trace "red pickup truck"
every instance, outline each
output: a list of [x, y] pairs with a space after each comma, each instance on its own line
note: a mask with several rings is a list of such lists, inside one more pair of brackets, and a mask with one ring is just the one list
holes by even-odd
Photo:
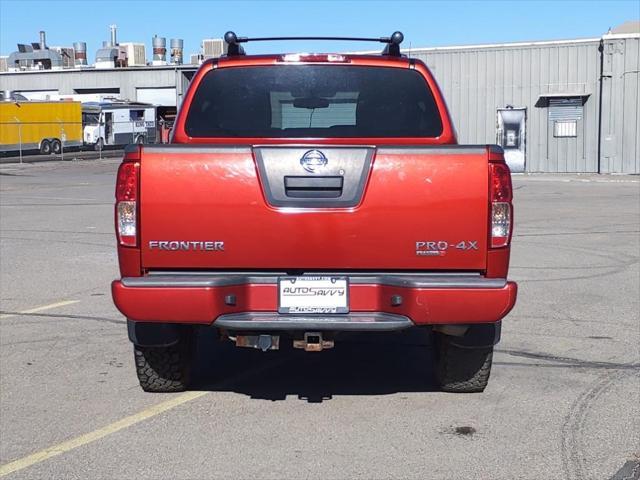
[[494, 345], [499, 341], [501, 320], [514, 306], [518, 286], [507, 279], [513, 218], [511, 177], [500, 147], [493, 145], [459, 145], [442, 93], [425, 63], [400, 54], [401, 33], [377, 40], [388, 44], [381, 55], [314, 54], [246, 55], [240, 43], [252, 40], [227, 32], [228, 55], [204, 62], [193, 78], [176, 119], [171, 145], [128, 147], [117, 175], [115, 218], [121, 278], [112, 283], [113, 302], [126, 318], [140, 384], [145, 391], [166, 392], [183, 390], [189, 387], [193, 339], [198, 326], [216, 326], [222, 338], [240, 346], [271, 350], [291, 346], [314, 352], [333, 347], [344, 332], [381, 332], [417, 327], [433, 331], [435, 377], [443, 391], [482, 392], [488, 382]]

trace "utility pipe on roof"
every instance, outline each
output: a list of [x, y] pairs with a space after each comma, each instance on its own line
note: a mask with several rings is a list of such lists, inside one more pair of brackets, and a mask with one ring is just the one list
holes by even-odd
[[117, 25], [114, 24], [109, 26], [110, 30], [111, 38], [111, 46], [114, 47], [118, 45], [117, 40]]

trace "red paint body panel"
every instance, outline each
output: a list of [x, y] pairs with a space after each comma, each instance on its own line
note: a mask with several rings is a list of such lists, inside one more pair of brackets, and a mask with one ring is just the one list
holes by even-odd
[[120, 246], [118, 246], [119, 269], [122, 277], [137, 277], [142, 275], [141, 256], [140, 248], [135, 248]]
[[[509, 281], [503, 288], [489, 289], [438, 289], [410, 288], [380, 285], [350, 285], [350, 298], [351, 312], [385, 312], [408, 316], [416, 325], [488, 323], [501, 320], [514, 307], [518, 285]], [[119, 280], [112, 283], [112, 293], [116, 306], [127, 318], [137, 321], [203, 324], [210, 325], [220, 315], [239, 312], [277, 312], [277, 285], [251, 285], [216, 287], [126, 287]], [[403, 305], [395, 307], [390, 305], [391, 295], [401, 295], [404, 300]], [[224, 297], [231, 294], [236, 295], [238, 305], [230, 306], [224, 304]]]
[[[144, 268], [167, 269], [185, 268], [284, 269], [363, 269], [484, 270], [486, 263], [488, 202], [487, 200], [487, 154], [432, 154], [428, 153], [384, 154], [382, 150], [375, 156], [361, 204], [354, 208], [274, 208], [267, 204], [250, 150], [245, 153], [180, 153], [179, 158], [170, 153], [154, 153], [143, 149], [141, 186], [142, 261]], [[168, 251], [148, 248], [150, 240], [225, 241], [225, 251]], [[416, 241], [444, 241], [454, 245], [462, 241], [477, 241], [477, 250], [463, 250], [450, 247], [443, 256], [416, 256]]]
[[493, 249], [488, 250], [487, 255], [487, 266], [485, 274], [486, 278], [507, 278], [510, 258], [510, 247], [503, 247], [505, 248]]

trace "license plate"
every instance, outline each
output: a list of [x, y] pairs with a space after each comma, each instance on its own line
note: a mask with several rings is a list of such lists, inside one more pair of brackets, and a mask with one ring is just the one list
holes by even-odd
[[286, 314], [302, 313], [309, 314], [340, 314], [349, 312], [348, 289], [348, 281], [346, 277], [283, 277], [279, 278], [279, 299], [278, 312]]

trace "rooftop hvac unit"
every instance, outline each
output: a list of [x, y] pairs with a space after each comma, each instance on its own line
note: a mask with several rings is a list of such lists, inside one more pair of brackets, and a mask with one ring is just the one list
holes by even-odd
[[198, 65], [202, 63], [202, 58], [203, 60], [202, 54], [198, 53], [191, 53], [189, 59], [189, 64], [194, 65]]
[[217, 58], [221, 56], [226, 53], [226, 45], [223, 39], [204, 39], [202, 42], [202, 50], [204, 59]]
[[98, 50], [96, 54], [96, 61], [94, 65], [96, 69], [108, 69], [115, 68], [116, 62], [119, 56], [119, 48], [105, 47]]
[[127, 64], [129, 67], [142, 66], [146, 66], [146, 52], [144, 43], [138, 43], [126, 42], [119, 45], [124, 48], [126, 52], [127, 60]]
[[0, 72], [7, 72], [8, 70], [8, 58], [7, 56], [3, 56], [1, 57], [0, 58]]
[[52, 46], [50, 49], [60, 54], [62, 61], [62, 68], [74, 68], [75, 64], [75, 53], [74, 48], [70, 47], [61, 47]]

